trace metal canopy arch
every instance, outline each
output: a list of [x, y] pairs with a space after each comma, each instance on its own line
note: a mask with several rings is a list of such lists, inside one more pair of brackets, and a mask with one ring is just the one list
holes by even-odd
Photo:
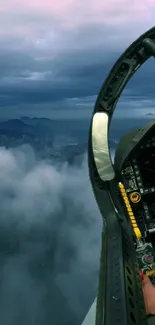
[[95, 197], [102, 215], [104, 225], [102, 235], [102, 246], [100, 264], [99, 289], [97, 302], [96, 321], [96, 325], [121, 325], [146, 325], [147, 321], [145, 316], [143, 296], [142, 295], [134, 246], [131, 230], [121, 210], [119, 201], [117, 195], [117, 184], [115, 178], [115, 171], [112, 162], [109, 146], [109, 129], [111, 120], [117, 103], [127, 83], [146, 60], [155, 55], [155, 26], [141, 36], [133, 43], [126, 50], [120, 57], [111, 70], [108, 76], [104, 82], [97, 98], [91, 122], [90, 128], [88, 148], [88, 155], [89, 173]]

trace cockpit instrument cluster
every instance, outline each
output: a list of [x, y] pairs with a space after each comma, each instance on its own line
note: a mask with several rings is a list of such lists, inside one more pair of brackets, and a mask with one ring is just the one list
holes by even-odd
[[126, 193], [126, 202], [128, 199], [128, 204], [131, 209], [132, 213], [132, 219], [129, 214], [133, 228], [138, 229], [140, 234], [136, 243], [136, 250], [139, 267], [141, 268], [143, 272], [150, 276], [152, 283], [155, 284], [155, 258], [154, 254], [155, 244], [155, 128], [153, 128], [144, 138], [142, 142], [138, 143], [137, 145], [125, 161], [122, 167], [120, 174], [120, 181], [123, 185]]
[[[130, 154], [125, 162], [121, 171], [121, 181], [124, 186], [138, 225], [141, 231], [143, 236], [145, 237], [149, 234], [155, 233], [155, 134], [154, 136], [150, 134], [150, 138], [148, 134], [143, 142], [137, 145], [135, 149]], [[153, 129], [151, 133], [155, 133], [155, 129]]]

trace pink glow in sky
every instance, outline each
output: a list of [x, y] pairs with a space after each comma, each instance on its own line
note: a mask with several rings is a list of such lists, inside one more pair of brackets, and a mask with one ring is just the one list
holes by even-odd
[[[79, 28], [81, 26], [90, 23], [102, 24], [110, 26], [123, 25], [128, 23], [132, 24], [134, 22], [137, 26], [137, 23], [146, 25], [146, 23], [152, 25], [154, 21], [155, 5], [155, 0], [110, 0], [106, 1], [98, 0], [56, 0], [7, 0], [2, 0], [0, 4], [0, 11], [3, 22], [5, 17], [7, 23], [10, 17], [9, 25], [14, 25], [22, 24], [22, 18], [23, 20], [23, 25], [27, 16], [27, 25], [35, 23], [36, 18], [40, 19], [40, 25], [48, 23], [51, 18], [51, 21], [56, 20], [65, 27]], [[40, 18], [44, 16], [44, 23]]]
[[[14, 40], [17, 47], [31, 48], [32, 50], [41, 51], [53, 48], [56, 53], [72, 48], [74, 49], [96, 46], [96, 43], [103, 43], [107, 46], [116, 46], [122, 42], [127, 45], [136, 37], [154, 25], [155, 11], [155, 0], [109, 0], [107, 1], [97, 0], [23, 0], [1, 0], [0, 5], [0, 19], [1, 23], [0, 36], [0, 40], [6, 43], [8, 38], [8, 47]], [[3, 47], [2, 42], [0, 47]]]

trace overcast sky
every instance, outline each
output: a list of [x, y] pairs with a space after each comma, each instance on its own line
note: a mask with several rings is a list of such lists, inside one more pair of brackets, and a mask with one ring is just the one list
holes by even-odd
[[[1, 116], [33, 115], [55, 117], [59, 116], [86, 117], [90, 116], [97, 94], [106, 75], [118, 57], [132, 41], [154, 25], [155, 5], [155, 0], [129, 0], [111, 0], [107, 1], [95, 0], [54, 0], [2, 0], [0, 6], [0, 19], [1, 23], [0, 38], [0, 100]], [[155, 65], [151, 61], [137, 75], [128, 86], [126, 98], [124, 96], [125, 105], [135, 106], [136, 94], [140, 95], [141, 103], [139, 109], [143, 107], [143, 112], [153, 106], [154, 100], [153, 87], [155, 75], [153, 71]], [[150, 101], [150, 105], [144, 101], [147, 97]], [[145, 80], [141, 77], [145, 75]]]

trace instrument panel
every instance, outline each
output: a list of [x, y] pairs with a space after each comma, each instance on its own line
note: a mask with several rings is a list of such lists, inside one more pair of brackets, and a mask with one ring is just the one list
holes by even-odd
[[150, 132], [153, 134], [147, 134], [142, 143], [138, 144], [125, 161], [121, 171], [120, 180], [124, 186], [128, 200], [133, 212], [134, 217], [142, 235], [142, 239], [135, 241], [136, 247], [136, 251], [139, 268], [150, 277], [152, 283], [155, 285], [155, 137], [154, 135], [155, 131], [154, 129]]
[[155, 234], [155, 137], [152, 137], [141, 144], [135, 148], [135, 149], [124, 163], [121, 173], [121, 180], [124, 185], [127, 194], [135, 216], [138, 225], [144, 237], [145, 237], [149, 234]]

